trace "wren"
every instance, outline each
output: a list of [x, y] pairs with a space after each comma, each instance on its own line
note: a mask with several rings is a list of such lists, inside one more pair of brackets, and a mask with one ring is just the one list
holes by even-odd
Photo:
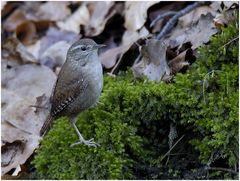
[[95, 142], [93, 138], [89, 140], [84, 139], [76, 125], [76, 117], [78, 114], [91, 107], [97, 102], [101, 94], [103, 86], [103, 72], [101, 63], [98, 56], [98, 49], [106, 45], [100, 45], [90, 39], [80, 39], [73, 44], [69, 49], [67, 53], [66, 60], [61, 69], [58, 76], [52, 95], [50, 99], [51, 103], [51, 107], [50, 112], [47, 118], [40, 131], [40, 136], [44, 135], [50, 128], [53, 122], [53, 120], [62, 116], [67, 116], [70, 122], [77, 133], [79, 138], [78, 142], [71, 144], [71, 147], [80, 144], [96, 147], [100, 145]]

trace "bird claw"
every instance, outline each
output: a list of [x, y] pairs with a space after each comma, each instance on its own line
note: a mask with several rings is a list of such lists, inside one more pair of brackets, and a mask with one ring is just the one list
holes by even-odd
[[98, 143], [94, 142], [94, 138], [92, 138], [88, 140], [83, 140], [79, 139], [81, 140], [77, 142], [70, 145], [71, 148], [74, 146], [81, 144], [87, 145], [87, 146], [91, 147], [91, 146], [96, 148], [96, 147], [100, 146]]

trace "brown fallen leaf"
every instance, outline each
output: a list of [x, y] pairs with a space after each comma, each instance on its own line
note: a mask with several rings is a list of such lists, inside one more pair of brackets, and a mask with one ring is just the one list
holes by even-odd
[[1, 178], [3, 180], [28, 180], [29, 178], [28, 179], [29, 173], [21, 171], [17, 174], [19, 175], [14, 176], [16, 175], [13, 176], [8, 174], [3, 175]]
[[170, 33], [169, 37], [164, 40], [166, 44], [168, 44], [171, 48], [180, 47], [181, 47], [181, 45], [187, 42], [191, 42], [193, 50], [197, 48], [203, 44], [208, 42], [211, 36], [218, 32], [213, 22], [213, 18], [215, 18], [209, 13], [206, 15], [201, 15], [200, 18], [197, 23], [193, 24], [188, 28], [183, 28], [178, 24], [176, 28]]
[[31, 63], [35, 63], [39, 62], [37, 60], [26, 48], [18, 39], [11, 37], [13, 38], [8, 38], [4, 43], [2, 47], [3, 54], [2, 55], [3, 58], [7, 59], [10, 64], [11, 64], [12, 61], [18, 62], [16, 63], [20, 64]]
[[29, 10], [21, 7], [17, 9], [7, 18], [7, 20], [3, 22], [3, 26], [5, 30], [11, 32], [15, 32], [17, 38], [25, 45], [29, 45], [35, 42], [37, 35], [48, 28], [51, 23], [51, 21], [47, 20], [40, 20], [30, 13], [30, 15], [25, 12], [25, 11]]
[[12, 160], [17, 154], [21, 154], [22, 153], [24, 149], [25, 143], [23, 140], [15, 140], [14, 142], [10, 143], [6, 142], [1, 148], [1, 167], [5, 167], [12, 163], [14, 161]]
[[2, 166], [2, 175], [6, 173], [13, 168], [15, 168], [19, 165], [24, 163], [38, 146], [40, 138], [39, 135], [39, 131], [41, 127], [47, 116], [48, 110], [44, 109], [39, 110], [38, 114], [34, 113], [35, 109], [36, 108], [30, 107], [36, 103], [36, 98], [44, 94], [49, 98], [54, 84], [56, 79], [56, 75], [47, 67], [33, 64], [27, 64], [8, 69], [3, 72], [2, 81], [3, 86], [2, 91], [2, 98], [1, 102], [2, 106], [2, 113], [1, 117], [2, 123], [1, 131], [2, 135], [2, 140], [4, 140], [4, 144], [2, 146], [13, 143], [18, 140], [24, 140], [23, 148], [10, 147], [6, 153], [4, 161], [4, 166]]
[[39, 60], [41, 64], [45, 65], [50, 68], [53, 69], [54, 69], [58, 66], [61, 67], [65, 61], [66, 59], [67, 52], [71, 45], [65, 41], [58, 41], [58, 42], [49, 47], [43, 54], [42, 53]]
[[[9, 145], [4, 153], [2, 151], [2, 175], [6, 173], [10, 170], [17, 167], [25, 162], [37, 147], [39, 143], [39, 131], [47, 115], [47, 110], [43, 109], [39, 110], [37, 115], [34, 111], [34, 108], [30, 106], [35, 104], [36, 98], [44, 94], [49, 98], [56, 78], [56, 76], [51, 70], [44, 66], [33, 64], [19, 65], [19, 64], [13, 67], [2, 66], [2, 93], [1, 106], [2, 104], [1, 125], [2, 125], [1, 130], [2, 146]], [[4, 50], [6, 54], [10, 55], [10, 56], [2, 58], [2, 65], [4, 65], [8, 62], [14, 62], [11, 59], [17, 58], [19, 62], [28, 61], [29, 56], [33, 56], [28, 52], [26, 54], [24, 45], [19, 48], [19, 43], [16, 39], [12, 38], [4, 45]], [[15, 141], [19, 142], [20, 139], [22, 147], [15, 146]]]
[[207, 15], [208, 13], [212, 14], [213, 18], [214, 17], [218, 14], [216, 10], [215, 10], [210, 6], [204, 5], [206, 6], [200, 6], [196, 8], [192, 11], [183, 16], [178, 19], [178, 25], [182, 27], [186, 27], [186, 28], [192, 25], [193, 24], [195, 24], [200, 19], [201, 15]]
[[22, 3], [20, 2], [13, 2], [1, 1], [1, 15], [3, 19], [6, 15], [7, 16]]
[[88, 23], [85, 27], [86, 36], [96, 36], [100, 34], [103, 31], [108, 20], [117, 12], [113, 6], [115, 5], [115, 2], [111, 1], [98, 1], [96, 2], [90, 2], [88, 5], [90, 13], [90, 19]]
[[64, 21], [58, 21], [57, 24], [60, 29], [65, 30], [72, 31], [76, 33], [80, 33], [80, 25], [87, 25], [87, 24], [90, 20], [90, 16], [89, 11], [85, 3], [83, 3], [77, 10]]
[[124, 25], [126, 29], [132, 31], [136, 31], [143, 27], [144, 24], [146, 20], [147, 16], [147, 12], [148, 8], [157, 3], [159, 3], [158, 1], [154, 1], [132, 2], [129, 1], [125, 2], [125, 21]]
[[179, 72], [182, 68], [190, 65], [189, 62], [190, 61], [195, 61], [195, 56], [194, 58], [192, 49], [188, 49], [184, 51], [168, 62], [169, 67], [171, 72], [171, 74], [175, 74]]
[[71, 44], [80, 38], [81, 36], [76, 33], [71, 31], [67, 31], [52, 27], [50, 27], [46, 33], [46, 34], [41, 40], [39, 54], [41, 57], [47, 49], [56, 43], [60, 41], [64, 41]]
[[28, 45], [33, 43], [37, 36], [37, 32], [35, 24], [31, 21], [25, 21], [23, 22], [17, 26], [15, 32], [16, 32], [16, 36], [24, 45]]
[[144, 26], [139, 32], [133, 31], [125, 31], [125, 32], [122, 38], [122, 42], [120, 46], [108, 49], [108, 50], [101, 54], [100, 55], [100, 59], [104, 67], [108, 69], [113, 67], [116, 63], [117, 59], [119, 58], [121, 54], [123, 55], [124, 53], [128, 51], [128, 50], [138, 39], [143, 38], [145, 38], [150, 34]]
[[219, 14], [213, 19], [215, 27], [216, 26], [219, 30], [222, 26], [223, 28], [226, 24], [227, 25], [236, 20], [237, 16], [236, 15], [237, 11], [236, 13], [236, 9], [231, 9], [224, 11], [224, 13]]
[[6, 31], [13, 32], [14, 32], [17, 26], [27, 20], [26, 16], [24, 11], [20, 9], [16, 9], [7, 19], [4, 23], [3, 21], [3, 27]]
[[[172, 13], [175, 12], [176, 12], [184, 8], [186, 2], [180, 1], [176, 2], [172, 2], [163, 6], [161, 3], [152, 6], [153, 9], [151, 10], [149, 10], [149, 17], [151, 24], [153, 28], [152, 29], [152, 33], [160, 32], [160, 31], [165, 23], [168, 21], [171, 16], [169, 15], [171, 11]], [[162, 16], [162, 18], [163, 19], [154, 22], [154, 21], [158, 16]], [[164, 13], [166, 15], [167, 12], [168, 16], [164, 16], [163, 17]]]
[[38, 16], [38, 18], [43, 20], [45, 19], [53, 21], [58, 21], [66, 19], [71, 13], [70, 9], [68, 7], [69, 2], [59, 1], [49, 1], [44, 3], [40, 6], [38, 11], [36, 12], [36, 16]]
[[146, 41], [146, 45], [143, 46], [141, 50], [142, 58], [140, 62], [136, 64], [132, 67], [133, 72], [137, 78], [143, 75], [144, 75], [150, 80], [161, 81], [164, 75], [170, 75], [170, 70], [167, 63], [166, 58], [166, 53], [167, 47], [161, 41], [153, 39], [150, 39]]
[[115, 65], [116, 61], [120, 54], [126, 50], [128, 48], [125, 46], [121, 46], [113, 48], [112, 48], [106, 51], [100, 55], [100, 59], [102, 64], [103, 64], [104, 67], [108, 69], [113, 67]]

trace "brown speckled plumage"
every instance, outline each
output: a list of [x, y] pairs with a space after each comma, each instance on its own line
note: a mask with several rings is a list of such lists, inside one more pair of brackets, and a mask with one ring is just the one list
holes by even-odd
[[[51, 126], [53, 119], [57, 118], [61, 116], [67, 116], [75, 129], [77, 129], [75, 124], [76, 120], [75, 117], [81, 112], [85, 110], [94, 105], [97, 101], [101, 93], [103, 85], [103, 76], [101, 63], [98, 57], [97, 50], [101, 45], [96, 44], [93, 40], [89, 39], [81, 39], [74, 43], [69, 49], [67, 55], [66, 61], [63, 65], [59, 73], [54, 90], [52, 95], [51, 100], [52, 105], [50, 113], [46, 121], [40, 131], [40, 135], [45, 134]], [[82, 143], [86, 144], [90, 146], [96, 146], [96, 143], [91, 140], [87, 141], [82, 138], [80, 132], [76, 130], [78, 133], [80, 140], [77, 144]]]

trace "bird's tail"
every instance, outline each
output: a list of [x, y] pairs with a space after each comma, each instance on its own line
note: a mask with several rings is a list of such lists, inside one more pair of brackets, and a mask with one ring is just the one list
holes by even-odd
[[40, 136], [42, 136], [49, 131], [50, 128], [54, 118], [53, 117], [50, 113], [47, 118], [46, 119], [46, 120], [43, 125], [41, 129], [40, 130]]

